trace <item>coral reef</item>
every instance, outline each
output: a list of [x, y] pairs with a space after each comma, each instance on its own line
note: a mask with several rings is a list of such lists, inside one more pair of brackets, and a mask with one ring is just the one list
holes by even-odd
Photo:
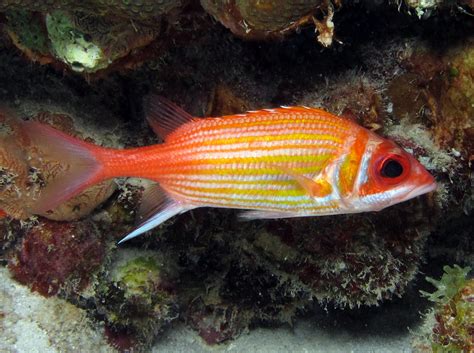
[[155, 40], [159, 32], [159, 26], [151, 27], [132, 23], [117, 19], [78, 12], [68, 12], [57, 10], [44, 15], [23, 11], [10, 11], [6, 13], [7, 23], [7, 31], [14, 44], [24, 52], [26, 56], [33, 60], [43, 64], [55, 63], [57, 59], [73, 71], [91, 74], [107, 68], [113, 63], [127, 56], [133, 51], [139, 48], [145, 47]]
[[93, 273], [99, 269], [105, 256], [106, 244], [94, 224], [90, 221], [68, 222], [58, 222], [42, 220], [26, 231], [18, 250], [14, 252], [9, 262], [9, 268], [15, 279], [46, 296], [52, 296], [60, 292], [67, 296], [71, 294], [78, 293], [88, 285]]
[[425, 318], [425, 325], [424, 330], [429, 331], [420, 333], [421, 337], [416, 337], [414, 341], [415, 350], [419, 351], [431, 348], [433, 352], [471, 352], [474, 348], [474, 279], [469, 279], [470, 267], [461, 268], [457, 264], [452, 267], [448, 266], [443, 267], [444, 273], [439, 281], [428, 277], [425, 279], [432, 284], [436, 290], [432, 293], [422, 292], [429, 300], [435, 303], [434, 309], [427, 314]]
[[[116, 147], [149, 145], [158, 141], [143, 119], [142, 97], [155, 90], [194, 114], [216, 116], [281, 105], [318, 106], [351, 119], [397, 142], [417, 157], [438, 178], [438, 192], [376, 213], [318, 218], [240, 222], [232, 210], [199, 209], [172, 219], [150, 233], [119, 246], [114, 245], [132, 227], [145, 183], [130, 179], [122, 180], [112, 197], [113, 183], [42, 216], [67, 222], [57, 222], [33, 217], [28, 222], [0, 219], [1, 260], [18, 280], [46, 295], [58, 295], [87, 310], [95, 324], [104, 325], [108, 342], [118, 350], [146, 350], [173, 323], [180, 321], [194, 329], [208, 344], [223, 343], [256, 326], [293, 324], [302, 313], [315, 313], [315, 321], [338, 327], [331, 321], [349, 317], [355, 322], [369, 311], [375, 316], [386, 310], [418, 312], [418, 302], [409, 296], [419, 270], [433, 276], [450, 259], [462, 265], [473, 261], [472, 182], [472, 70], [472, 26], [461, 11], [417, 18], [384, 3], [370, 8], [367, 1], [354, 3], [311, 1], [290, 2], [282, 15], [274, 19], [275, 2], [261, 1], [259, 8], [254, 1], [201, 1], [203, 7], [233, 32], [228, 31], [218, 23], [199, 25], [200, 9], [190, 13], [177, 2], [175, 10], [134, 14], [124, 7], [109, 7], [89, 0], [90, 9], [62, 1], [38, 2], [39, 13], [31, 2], [0, 1], [0, 11], [5, 10], [5, 28], [16, 46], [36, 62], [79, 71], [102, 79], [87, 81], [80, 75], [64, 75], [62, 71], [24, 62], [5, 40], [0, 42], [0, 99], [24, 116], [46, 122], [68, 133], [103, 145]], [[26, 157], [32, 153], [4, 112], [1, 116], [0, 208], [21, 218], [31, 216], [24, 207], [17, 211], [7, 208], [27, 204], [11, 186], [29, 177], [30, 167], [45, 169]], [[453, 310], [471, 301], [472, 284], [464, 282], [464, 290], [449, 294], [450, 300], [441, 305], [437, 328], [443, 345], [457, 318]], [[90, 65], [67, 56], [71, 42], [80, 58], [87, 51], [98, 55]], [[337, 28], [337, 36], [343, 43], [324, 50], [316, 43], [312, 22], [318, 29], [319, 40], [329, 45]], [[54, 175], [33, 173], [37, 182], [54, 182]], [[242, 41], [233, 34], [248, 39], [282, 39], [278, 41]], [[113, 69], [134, 68], [109, 75]], [[325, 310], [338, 313], [328, 319]]]
[[[406, 71], [392, 80], [387, 90], [392, 104], [393, 113], [401, 123], [403, 131], [395, 127], [391, 127], [391, 134], [399, 137], [399, 142], [407, 148], [418, 153], [436, 173], [438, 182], [438, 191], [435, 197], [443, 216], [438, 229], [431, 235], [428, 250], [433, 258], [438, 258], [442, 264], [448, 260], [460, 263], [472, 263], [474, 249], [468, 235], [474, 231], [473, 224], [469, 219], [473, 209], [472, 181], [472, 157], [474, 153], [473, 138], [474, 108], [472, 104], [474, 89], [472, 75], [474, 67], [472, 62], [474, 43], [471, 39], [461, 43], [454, 43], [446, 50], [420, 46], [409, 53], [402, 63]], [[450, 234], [447, 240], [445, 234]]]

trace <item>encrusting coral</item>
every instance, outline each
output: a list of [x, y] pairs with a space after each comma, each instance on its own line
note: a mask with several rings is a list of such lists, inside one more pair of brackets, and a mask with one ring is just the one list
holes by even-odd
[[33, 290], [49, 297], [60, 292], [66, 296], [70, 295], [74, 296], [88, 285], [94, 271], [98, 271], [106, 253], [106, 243], [93, 222], [87, 220], [75, 222], [60, 222], [41, 220], [27, 230], [18, 248], [11, 256], [8, 266], [14, 278], [20, 282], [29, 286]]
[[[329, 46], [332, 44], [334, 28], [334, 23], [332, 22], [335, 6], [340, 6], [340, 1], [305, 0], [303, 1], [276, 1], [234, 0], [230, 1], [212, 0], [201, 0], [201, 3], [205, 10], [217, 19], [226, 27], [230, 29], [234, 34], [247, 39], [257, 39], [281, 37], [291, 32], [308, 23], [313, 23], [318, 33], [318, 41], [324, 46]], [[324, 18], [320, 20], [316, 19], [316, 13], [323, 14]]]

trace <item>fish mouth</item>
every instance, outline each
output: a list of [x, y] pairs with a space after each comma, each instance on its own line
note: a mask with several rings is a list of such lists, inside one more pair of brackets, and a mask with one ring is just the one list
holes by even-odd
[[437, 185], [434, 181], [430, 183], [421, 187], [415, 187], [412, 191], [407, 194], [406, 198], [407, 200], [433, 191], [437, 189]]

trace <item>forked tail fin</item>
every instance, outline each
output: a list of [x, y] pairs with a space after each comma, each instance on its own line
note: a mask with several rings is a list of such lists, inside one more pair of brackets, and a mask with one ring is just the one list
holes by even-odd
[[47, 211], [53, 209], [69, 199], [79, 194], [90, 186], [104, 180], [103, 165], [99, 157], [103, 148], [70, 136], [47, 125], [32, 121], [22, 122], [23, 130], [29, 138], [32, 147], [37, 148], [42, 158], [61, 163], [64, 167], [64, 171], [53, 180], [49, 181], [48, 185], [41, 191], [39, 198], [30, 212], [34, 214], [43, 214]]

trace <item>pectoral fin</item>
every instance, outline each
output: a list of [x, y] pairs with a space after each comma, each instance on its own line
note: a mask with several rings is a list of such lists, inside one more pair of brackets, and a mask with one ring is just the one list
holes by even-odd
[[290, 176], [295, 179], [298, 183], [307, 193], [313, 197], [318, 198], [324, 197], [330, 195], [332, 192], [332, 187], [330, 183], [324, 179], [319, 176], [315, 179], [312, 179], [302, 174], [300, 174], [286, 167], [278, 166], [279, 170], [280, 169]]

